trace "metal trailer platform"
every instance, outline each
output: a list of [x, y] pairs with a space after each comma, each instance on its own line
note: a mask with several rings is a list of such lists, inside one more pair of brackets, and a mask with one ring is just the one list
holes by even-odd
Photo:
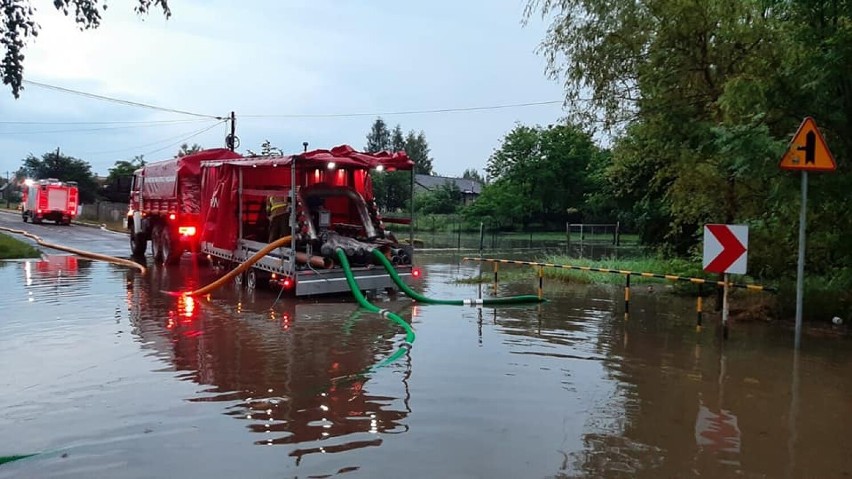
[[[319, 269], [306, 265], [298, 265], [294, 275], [292, 269], [293, 253], [291, 248], [281, 247], [263, 257], [253, 265], [254, 269], [277, 275], [282, 279], [289, 278], [294, 281], [295, 296], [304, 296], [350, 292], [343, 269], [339, 267], [327, 269]], [[249, 240], [240, 239], [234, 251], [214, 247], [210, 242], [201, 243], [201, 251], [205, 254], [235, 263], [241, 263], [246, 261], [268, 244]], [[380, 265], [351, 267], [352, 273], [362, 290], [396, 289], [396, 287], [388, 272]], [[408, 284], [413, 284], [412, 265], [401, 265], [396, 267], [398, 275]]]

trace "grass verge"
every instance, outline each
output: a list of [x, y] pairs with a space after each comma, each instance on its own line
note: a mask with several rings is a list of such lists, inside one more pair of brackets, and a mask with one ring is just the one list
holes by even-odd
[[41, 254], [38, 250], [27, 243], [16, 239], [6, 234], [0, 233], [0, 259], [34, 258], [39, 258]]

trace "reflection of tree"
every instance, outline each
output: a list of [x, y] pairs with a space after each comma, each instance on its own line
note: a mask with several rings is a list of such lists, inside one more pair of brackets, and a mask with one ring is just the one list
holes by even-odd
[[[138, 335], [177, 370], [186, 373], [179, 376], [210, 387], [190, 401], [238, 401], [227, 407], [225, 414], [247, 422], [249, 431], [261, 434], [254, 442], [260, 445], [299, 445], [289, 453], [300, 461], [305, 454], [334, 452], [382, 444], [380, 433], [406, 432], [403, 422], [409, 411], [406, 398], [395, 407], [396, 398], [370, 395], [364, 386], [368, 378], [360, 374], [394, 349], [390, 340], [397, 332], [392, 324], [374, 315], [360, 316], [359, 309], [349, 318], [345, 313], [355, 307], [350, 303], [326, 304], [305, 303], [290, 299], [278, 302], [274, 310], [270, 310], [274, 297], [255, 300], [251, 294], [238, 294], [223, 300], [177, 298], [157, 292], [189, 287], [181, 271], [155, 267], [149, 275], [150, 281], [134, 275], [127, 280], [131, 320]], [[217, 291], [219, 297], [229, 294]]]
[[[516, 353], [541, 355], [568, 361], [591, 360], [604, 366], [604, 380], [612, 385], [607, 396], [596, 398], [585, 421], [582, 451], [563, 451], [565, 462], [556, 477], [661, 477], [678, 476], [685, 471], [711, 471], [723, 476], [733, 473], [739, 460], [739, 430], [746, 430], [741, 397], [723, 393], [734, 373], [741, 382], [743, 371], [727, 370], [720, 384], [720, 346], [711, 335], [696, 336], [693, 325], [694, 313], [678, 314], [669, 295], [636, 295], [630, 308], [637, 313], [627, 322], [621, 320], [620, 291], [613, 288], [609, 296], [604, 289], [585, 285], [571, 290], [570, 296], [537, 308], [526, 308], [499, 315], [497, 322], [509, 345], [524, 337], [533, 337], [557, 348], [524, 348]], [[702, 397], [709, 421], [697, 423]], [[705, 439], [703, 444], [696, 442], [696, 434]], [[500, 294], [511, 294], [508, 289]]]

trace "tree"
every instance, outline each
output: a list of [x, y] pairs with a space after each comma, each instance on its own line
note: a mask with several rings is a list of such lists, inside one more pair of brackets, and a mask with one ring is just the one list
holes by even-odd
[[396, 152], [405, 151], [405, 137], [400, 125], [398, 123], [394, 128], [391, 134], [390, 145], [391, 151]]
[[[40, 27], [35, 20], [35, 10], [31, 4], [30, 0], [0, 0], [0, 44], [4, 52], [3, 58], [0, 62], [0, 74], [3, 84], [9, 85], [15, 98], [19, 97], [23, 75], [24, 50], [27, 43], [31, 38], [37, 36]], [[100, 7], [97, 0], [53, 0], [53, 6], [67, 16], [73, 15], [74, 20], [82, 30], [100, 27], [101, 18]], [[167, 0], [136, 0], [135, 11], [141, 15], [147, 14], [152, 7], [160, 7], [167, 18], [171, 15]], [[106, 3], [101, 7], [106, 10]]]
[[145, 165], [146, 163], [143, 155], [138, 155], [129, 160], [120, 160], [116, 161], [113, 167], [109, 169], [107, 180], [107, 184], [111, 184], [123, 178], [132, 176], [135, 171]]
[[[526, 17], [539, 12], [553, 20], [541, 48], [548, 60], [548, 74], [564, 79], [570, 110], [590, 113], [576, 118], [587, 129], [601, 124], [616, 131], [610, 164], [595, 168], [597, 186], [634, 218], [644, 240], [681, 254], [697, 254], [703, 224], [713, 222], [750, 224], [750, 274], [775, 279], [794, 274], [799, 187], [796, 180], [776, 167], [782, 151], [804, 115], [815, 116], [837, 158], [848, 158], [852, 151], [852, 2], [845, 0], [774, 1], [672, 0], [533, 0], [527, 4]], [[852, 290], [852, 250], [846, 245], [852, 233], [852, 195], [852, 163], [840, 161], [837, 173], [812, 178], [812, 199], [822, 206], [808, 211], [808, 274], [824, 274], [830, 283]]]
[[[191, 146], [184, 142], [180, 147], [176, 157], [181, 157], [202, 151], [203, 147], [195, 142]], [[268, 139], [267, 142], [268, 145]]]
[[97, 185], [89, 163], [79, 159], [64, 155], [58, 150], [43, 154], [41, 159], [31, 154], [23, 161], [23, 165], [18, 174], [35, 179], [42, 179], [55, 178], [61, 181], [77, 181], [81, 202], [90, 203], [95, 200], [97, 193]]
[[418, 195], [415, 199], [415, 207], [418, 212], [425, 214], [451, 214], [456, 212], [460, 205], [462, 200], [462, 193], [457, 184], [451, 181], [447, 181], [431, 191], [427, 192]]
[[563, 223], [571, 212], [578, 210], [582, 212], [587, 210], [586, 199], [590, 184], [588, 167], [593, 158], [601, 154], [587, 133], [575, 125], [551, 125], [546, 128], [518, 125], [505, 136], [500, 147], [491, 156], [486, 167], [491, 183], [485, 186], [482, 194], [467, 212], [469, 215], [489, 216], [510, 224], [520, 221], [525, 227], [533, 221], [543, 225]]
[[485, 180], [480, 173], [476, 169], [472, 168], [467, 168], [469, 169], [465, 169], [462, 175], [462, 178], [472, 180], [477, 182], [483, 185], [486, 183]]
[[432, 158], [429, 157], [430, 150], [423, 131], [416, 133], [412, 130], [406, 135], [405, 142], [405, 150], [410, 159], [414, 162], [414, 173], [418, 174], [433, 175], [432, 164]]
[[378, 117], [374, 122], [367, 136], [367, 144], [365, 148], [365, 152], [370, 153], [375, 153], [388, 150], [391, 145], [391, 137], [386, 124], [382, 118]]

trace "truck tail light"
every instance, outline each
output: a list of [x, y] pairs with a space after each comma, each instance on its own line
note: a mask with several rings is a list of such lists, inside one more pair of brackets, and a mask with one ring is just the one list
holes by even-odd
[[422, 272], [420, 268], [416, 268], [416, 267], [412, 269], [412, 276], [415, 278], [419, 278], [422, 274]]
[[178, 230], [179, 234], [183, 236], [195, 236], [196, 234], [196, 227], [194, 226], [182, 226], [178, 228]]

